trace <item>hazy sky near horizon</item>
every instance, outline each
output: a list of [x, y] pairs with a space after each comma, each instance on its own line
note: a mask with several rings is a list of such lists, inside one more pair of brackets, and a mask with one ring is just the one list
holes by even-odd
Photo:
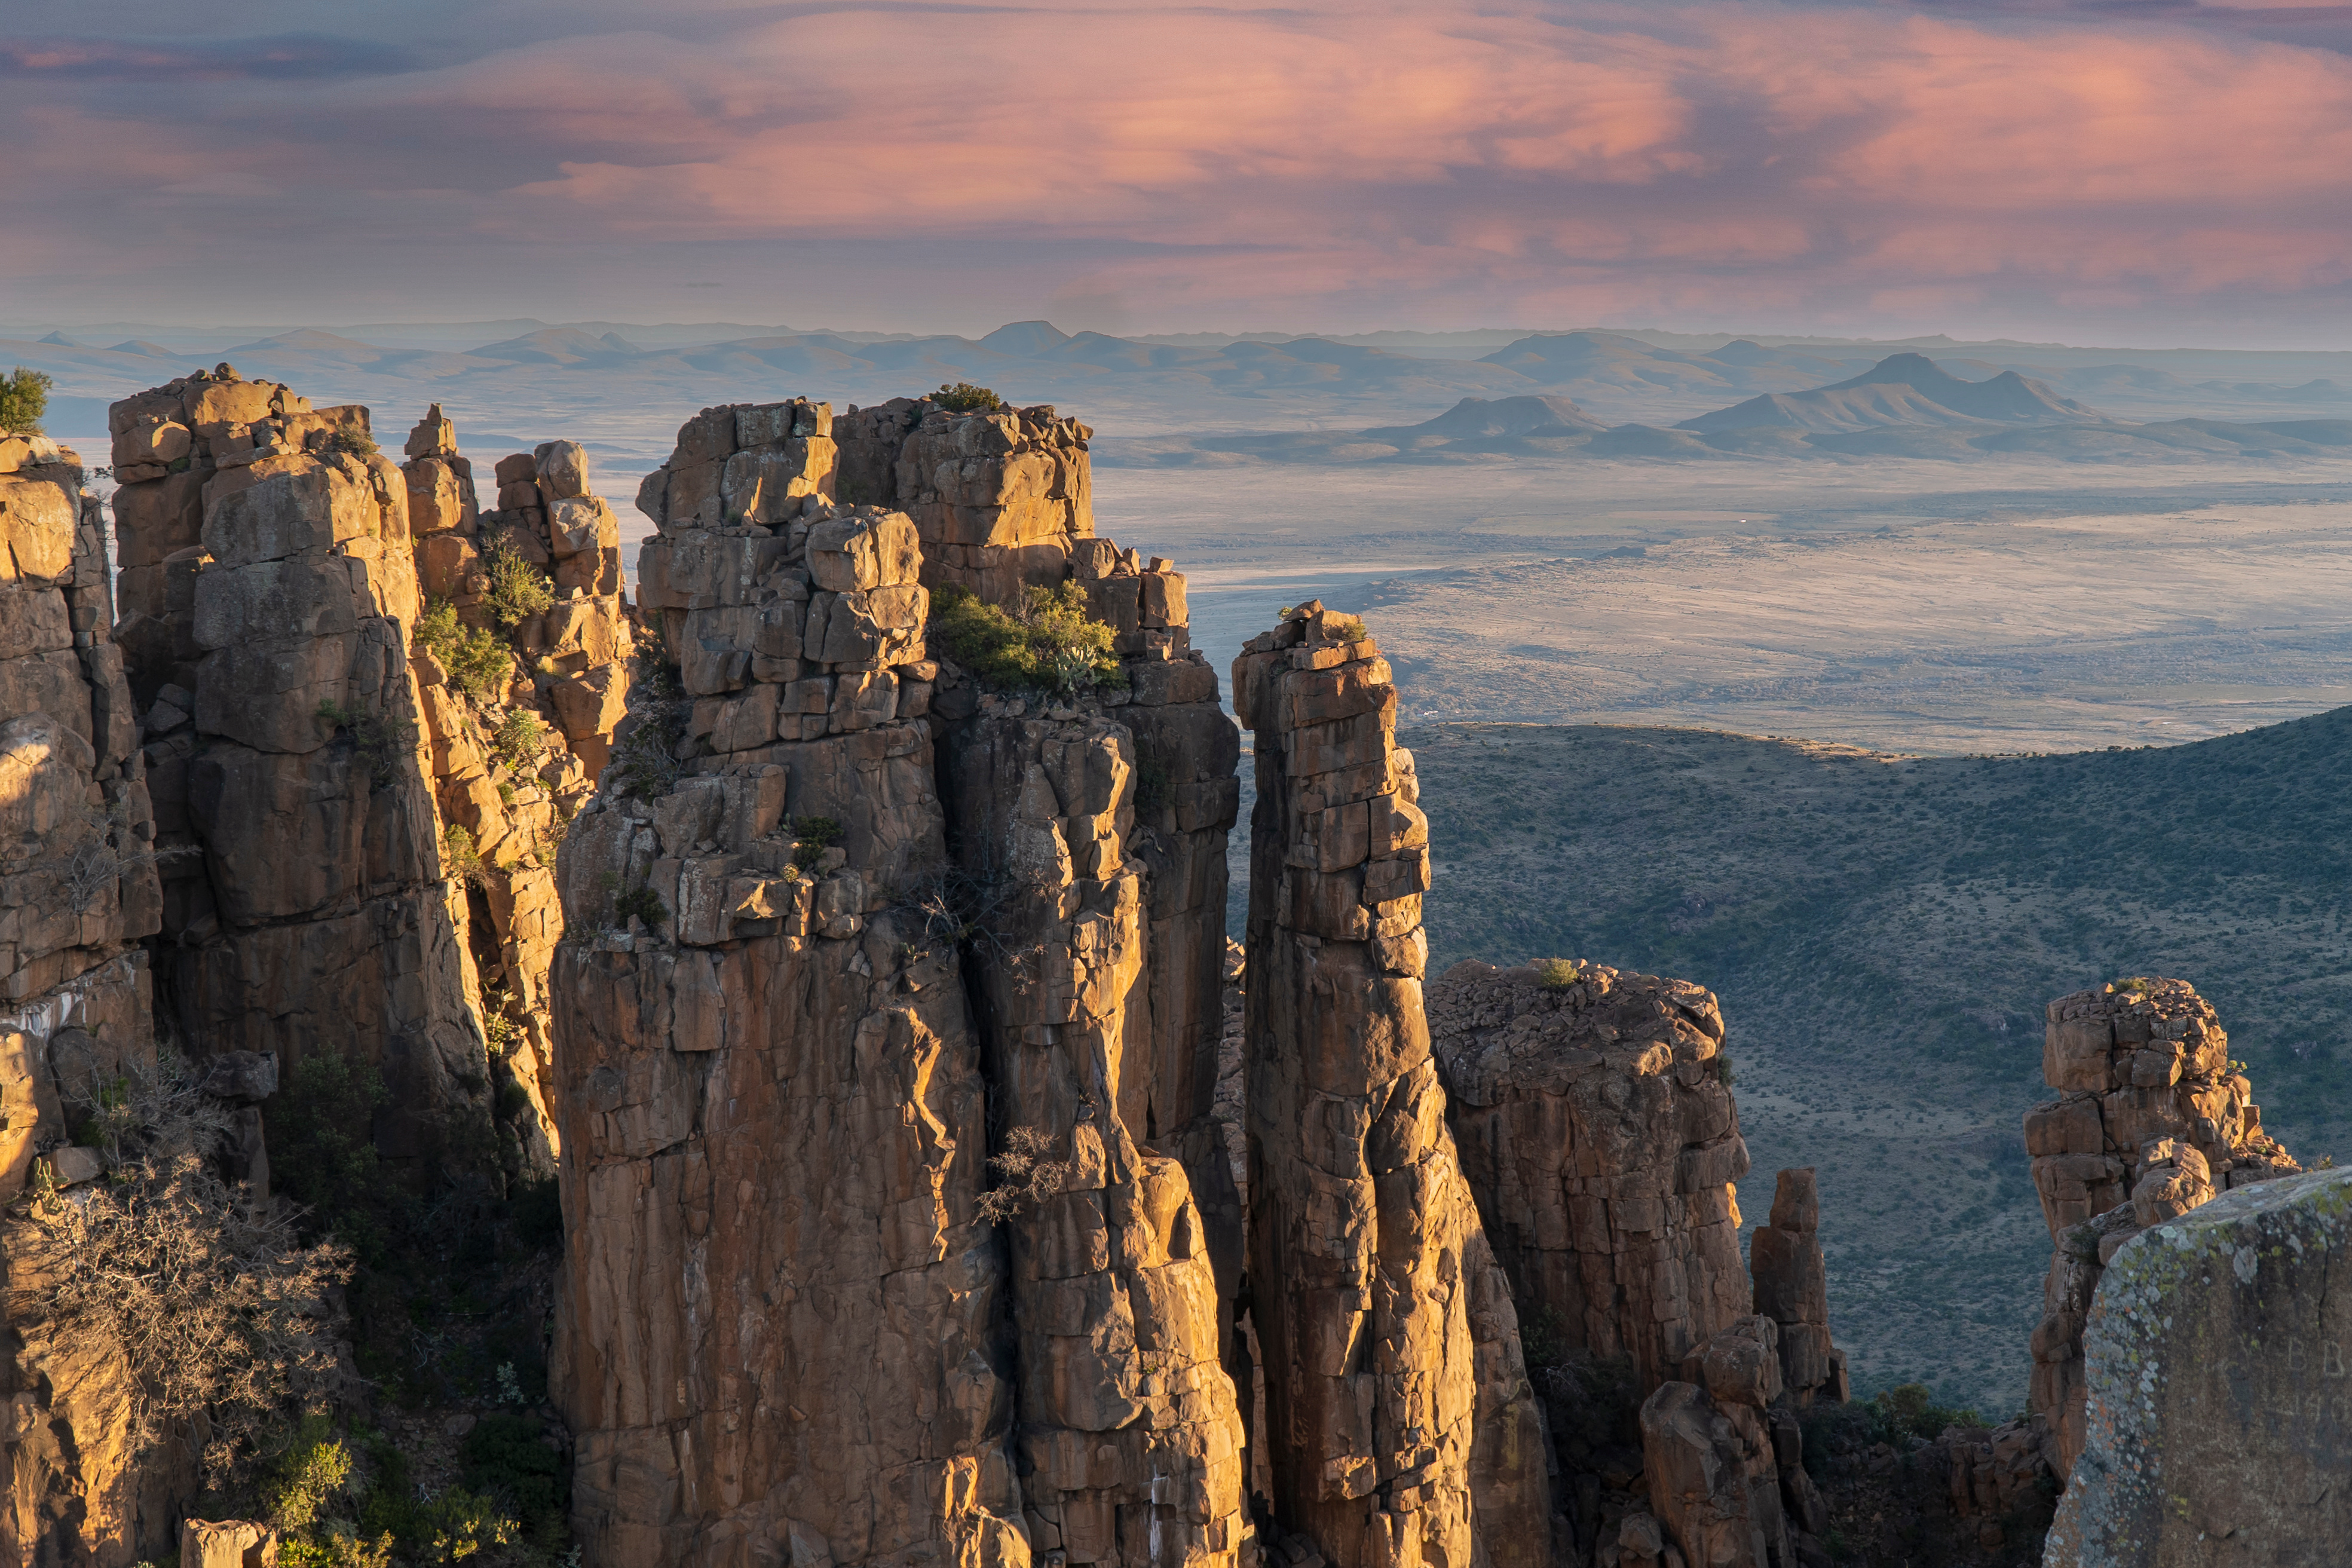
[[1520, 0], [1300, 0], [1279, 6], [942, 0], [855, 5], [719, 0], [425, 0], [391, 7], [272, 0], [201, 10], [153, 0], [15, 0], [1, 45], [0, 321], [342, 322], [525, 316], [973, 331], [1026, 316], [1111, 331], [1626, 325], [1891, 335], [1935, 331], [2147, 345], [2352, 346], [2352, 5], [2158, 0], [1863, 0], [1640, 5]]

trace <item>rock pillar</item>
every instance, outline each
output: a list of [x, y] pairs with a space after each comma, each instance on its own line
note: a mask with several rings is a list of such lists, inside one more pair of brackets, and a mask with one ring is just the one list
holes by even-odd
[[[161, 1007], [204, 1049], [274, 1051], [289, 1073], [319, 1040], [380, 1067], [393, 1100], [374, 1131], [381, 1153], [423, 1175], [437, 1164], [453, 1122], [480, 1122], [487, 1111], [487, 1060], [462, 984], [462, 954], [448, 916], [406, 634], [418, 608], [404, 479], [370, 439], [365, 408], [316, 409], [280, 385], [242, 380], [227, 365], [112, 405], [121, 488], [115, 499], [123, 622], [133, 689], [151, 700], [146, 760], [163, 844], [199, 851], [168, 864], [158, 964]], [[125, 458], [176, 452], [161, 464]]]
[[[1009, 1437], [1016, 1394], [1002, 1342], [1003, 1258], [976, 1204], [986, 1184], [988, 1100], [951, 932], [933, 933], [913, 895], [947, 870], [928, 706], [936, 668], [924, 662], [913, 526], [900, 513], [835, 510], [808, 489], [766, 522], [672, 520], [640, 567], [649, 607], [660, 609], [686, 694], [643, 691], [598, 796], [573, 824], [559, 859], [567, 932], [552, 973], [568, 1246], [551, 1383], [579, 1442], [573, 1524], [592, 1563], [610, 1565], [917, 1563], [1025, 1565], [1031, 1556]], [[733, 457], [702, 468], [752, 470], [732, 493], [782, 494], [807, 473], [814, 440], [786, 436], [737, 466], [733, 409], [688, 424], [681, 454], [723, 427]]]
[[1756, 1228], [1749, 1247], [1755, 1311], [1776, 1321], [1782, 1381], [1792, 1405], [1802, 1409], [1820, 1396], [1842, 1404], [1849, 1397], [1844, 1353], [1832, 1345], [1827, 1321], [1825, 1258], [1818, 1236], [1820, 1204], [1813, 1168], [1780, 1170], [1769, 1223]]
[[1588, 964], [1506, 970], [1473, 961], [1455, 965], [1428, 988], [1428, 1013], [1459, 1158], [1522, 1311], [1549, 1313], [1548, 1330], [1571, 1349], [1631, 1359], [1640, 1396], [1674, 1377], [1713, 1334], [1750, 1310], [1750, 1285], [1740, 1260], [1735, 1182], [1750, 1165], [1733, 1100], [1718, 1070], [1724, 1026], [1716, 996], [1697, 984]]
[[[1171, 1075], [1156, 1055], [1150, 960], [1197, 940], [1196, 931], [1152, 942], [1151, 870], [1137, 855], [1137, 736], [1127, 721], [1147, 683], [1133, 689], [1055, 702], [950, 687], [941, 690], [952, 843], [976, 937], [968, 950], [987, 1054], [992, 1114], [1005, 1137], [1036, 1138], [1062, 1174], [1009, 1215], [1023, 1453], [1034, 1547], [1076, 1563], [1233, 1563], [1243, 1545], [1242, 1424], [1223, 1360], [1223, 1329], [1209, 1233], [1183, 1163], [1150, 1142]], [[1213, 702], [1214, 674], [1204, 665], [1183, 666], [1204, 679]]]
[[2213, 1009], [2184, 980], [2132, 978], [2053, 1000], [2048, 1006], [2043, 1076], [2062, 1096], [2026, 1113], [2023, 1133], [2054, 1250], [2044, 1289], [2044, 1316], [2033, 1333], [2030, 1407], [2045, 1430], [2044, 1456], [2063, 1481], [2086, 1441], [2083, 1332], [2106, 1262], [2137, 1230], [2198, 1205], [2217, 1193], [2291, 1174], [2299, 1167], [2263, 1130], [2249, 1082], [2229, 1057], [2227, 1037]]
[[1253, 826], [1246, 1007], [1253, 1320], [1264, 1361], [1275, 1515], [1342, 1568], [1423, 1562], [1467, 1565], [1477, 1549], [1540, 1563], [1549, 1557], [1540, 1428], [1523, 1365], [1511, 1296], [1457, 1163], [1421, 995], [1426, 948], [1419, 910], [1429, 873], [1426, 823], [1415, 805], [1410, 757], [1393, 745], [1396, 689], [1360, 623], [1307, 605], [1248, 645], [1234, 667], [1236, 715], [1255, 732], [1258, 791]]

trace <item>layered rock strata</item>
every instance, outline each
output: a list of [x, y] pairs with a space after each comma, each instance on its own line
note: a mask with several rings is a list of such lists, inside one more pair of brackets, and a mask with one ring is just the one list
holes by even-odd
[[[527, 1110], [499, 1120], [515, 1171], [551, 1176], [561, 1138], [547, 1104], [549, 969], [563, 928], [554, 877], [555, 848], [610, 758], [614, 731], [625, 711], [634, 635], [621, 582], [617, 517], [590, 489], [588, 458], [576, 443], [556, 440], [497, 462], [498, 507], [479, 509], [471, 463], [458, 451], [455, 427], [436, 404], [408, 435], [403, 468], [419, 589], [428, 607], [446, 606], [475, 637], [493, 637], [507, 657], [493, 668], [448, 669], [421, 637], [411, 649], [451, 891], [451, 915], [466, 948], [467, 991], [483, 1020], [496, 1071], [520, 1089]], [[516, 578], [537, 584], [549, 603], [517, 602]], [[494, 593], [494, 570], [508, 585]]]
[[[569, 931], [554, 968], [565, 1212], [572, 1233], [552, 1381], [581, 1445], [574, 1521], [593, 1562], [910, 1562], [1216, 1563], [1243, 1550], [1240, 1442], [1207, 1218], [1169, 1141], [1207, 1112], [1214, 1084], [1223, 828], [1232, 820], [1232, 728], [1216, 714], [1214, 673], [1159, 646], [1132, 659], [1124, 689], [1076, 700], [985, 692], [926, 654], [929, 549], [905, 510], [835, 503], [835, 427], [824, 405], [705, 410], [640, 497], [663, 531], [640, 555], [640, 589], [683, 687], [675, 700], [643, 692], [596, 798], [573, 824], [558, 867]], [[991, 1129], [1008, 1162], [987, 1191]], [[1208, 931], [1156, 931], [1163, 909]], [[1207, 1066], [1160, 1060], [1171, 1037]]]
[[2149, 978], [2074, 994], [2049, 1003], [2042, 1071], [2061, 1098], [2026, 1112], [2023, 1133], [2054, 1250], [2044, 1289], [2044, 1316], [2033, 1333], [2030, 1407], [2046, 1428], [2045, 1456], [2062, 1481], [2085, 1444], [2085, 1377], [2082, 1337], [2105, 1267], [2137, 1231], [2200, 1205], [2219, 1192], [2275, 1179], [2299, 1169], [2284, 1149], [2261, 1130], [2260, 1110], [2212, 1008], [2184, 981]]
[[2087, 1356], [2086, 1444], [2076, 1458], [2043, 1558], [2052, 1568], [2116, 1568], [2148, 1563], [2250, 1563], [2316, 1565], [2341, 1562], [2352, 1533], [2352, 1495], [2345, 1486], [2347, 1436], [2352, 1422], [2352, 1172], [2323, 1171], [2231, 1190], [2137, 1234], [2113, 1254], [2083, 1334]]
[[1276, 1517], [1342, 1568], [1407, 1563], [1544, 1562], [1550, 1554], [1541, 1420], [1527, 1380], [1511, 1296], [1457, 1161], [1423, 1009], [1421, 896], [1430, 883], [1426, 822], [1417, 807], [1411, 756], [1393, 745], [1396, 689], [1360, 622], [1307, 604], [1248, 645], [1234, 665], [1235, 713], [1254, 733], [1257, 764], [1248, 940], [1247, 1033], [1252, 1318], [1265, 1372], [1266, 1433]]
[[[155, 834], [133, 704], [113, 626], [100, 504], [85, 490], [79, 455], [40, 437], [0, 433], [0, 1202], [15, 1202], [32, 1182], [69, 1190], [100, 1175], [97, 1153], [75, 1145], [69, 1126], [111, 1081], [153, 1058], [150, 961], [139, 942], [155, 931], [162, 914]], [[142, 1465], [131, 1440], [130, 1370], [118, 1345], [64, 1338], [17, 1323], [0, 1359], [0, 1390], [9, 1418], [0, 1436], [9, 1490], [0, 1509], [0, 1560], [32, 1564], [74, 1560], [115, 1568], [165, 1552], [177, 1500], [194, 1489], [188, 1454]], [[17, 1219], [0, 1223], [0, 1269], [10, 1290], [37, 1289]]]

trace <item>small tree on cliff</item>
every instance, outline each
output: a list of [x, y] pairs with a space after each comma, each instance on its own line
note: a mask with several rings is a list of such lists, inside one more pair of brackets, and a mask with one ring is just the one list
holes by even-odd
[[52, 376], [20, 365], [0, 380], [0, 431], [39, 433], [47, 411], [48, 395], [55, 384]]
[[936, 393], [929, 395], [929, 400], [941, 408], [957, 412], [990, 412], [1004, 405], [1003, 399], [992, 389], [967, 382], [943, 384]]

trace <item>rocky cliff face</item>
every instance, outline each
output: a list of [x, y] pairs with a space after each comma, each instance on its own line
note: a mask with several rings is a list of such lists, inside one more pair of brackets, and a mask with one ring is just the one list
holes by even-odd
[[[71, 1188], [100, 1173], [92, 1152], [76, 1147], [68, 1124], [105, 1084], [154, 1056], [150, 965], [139, 941], [155, 932], [161, 913], [153, 817], [121, 649], [115, 643], [100, 503], [84, 491], [79, 457], [41, 437], [0, 434], [0, 1202], [13, 1203], [33, 1180]], [[63, 1339], [19, 1325], [0, 1364], [8, 1494], [0, 1512], [0, 1559], [26, 1563], [84, 1560], [110, 1568], [166, 1549], [176, 1497], [190, 1485], [188, 1455], [142, 1467], [130, 1442], [128, 1370], [118, 1345]], [[37, 1288], [16, 1218], [0, 1222], [0, 1267], [10, 1292]]]
[[561, 1139], [548, 1103], [550, 967], [564, 926], [554, 879], [556, 848], [610, 758], [614, 731], [625, 710], [634, 634], [621, 584], [617, 518], [589, 488], [589, 459], [576, 443], [556, 440], [498, 461], [496, 508], [480, 510], [471, 464], [457, 449], [456, 430], [436, 405], [408, 436], [404, 469], [420, 592], [442, 614], [440, 656], [423, 635], [412, 651], [450, 890], [450, 913], [464, 950], [467, 991], [492, 1047], [493, 1068], [521, 1093], [525, 1106], [499, 1119], [510, 1171], [551, 1177]]
[[[930, 580], [1011, 598], [1045, 553], [1107, 595], [1122, 563], [1069, 537], [1087, 520], [1020, 493], [1009, 435], [1030, 417], [929, 416], [892, 428], [908, 458], [881, 461], [873, 418], [837, 448], [824, 405], [706, 410], [639, 500], [663, 530], [640, 558], [645, 605], [659, 614], [681, 692], [642, 700], [600, 793], [566, 840], [560, 874], [572, 930], [553, 974], [570, 1254], [556, 1380], [583, 1453], [574, 1517], [596, 1562], [746, 1562], [788, 1540], [796, 1561], [1233, 1562], [1243, 1547], [1240, 1440], [1210, 1227], [1181, 1156], [1212, 1097], [1233, 738], [1207, 667], [1169, 655], [1181, 636], [1127, 639], [1120, 683], [1062, 694], [988, 691], [924, 647]], [[908, 509], [835, 503], [844, 451], [856, 455], [869, 502], [903, 472], [919, 499]]]
[[2083, 1335], [2087, 1358], [2086, 1445], [2077, 1456], [2043, 1561], [2053, 1568], [2116, 1568], [2147, 1563], [2323, 1563], [2341, 1561], [2352, 1532], [2352, 1499], [2344, 1489], [2346, 1429], [2351, 1424], [2352, 1259], [2352, 1173], [2324, 1171], [2232, 1189], [2129, 1239], [2112, 1254]]
[[[1535, 971], [1463, 963], [1429, 987], [1429, 1013], [1455, 1141], [1496, 1251], [1521, 1303], [1553, 1315], [1568, 1345], [1598, 1357], [1629, 1356], [1644, 1392], [1673, 1376], [1714, 1334], [1750, 1310], [1751, 1285], [1741, 1259], [1734, 1183], [1750, 1164], [1719, 1064], [1724, 1026], [1717, 999], [1701, 986], [1592, 965], [1560, 970], [1548, 984]], [[1806, 1388], [1826, 1381], [1826, 1331], [1818, 1371], [1807, 1364]]]
[[1276, 1517], [1328, 1561], [1354, 1567], [1412, 1562], [1548, 1561], [1550, 1544], [1541, 1425], [1523, 1363], [1510, 1288], [1490, 1248], [1455, 1154], [1421, 989], [1426, 952], [1419, 904], [1429, 878], [1426, 821], [1417, 808], [1411, 757], [1392, 743], [1397, 699], [1388, 668], [1359, 622], [1308, 604], [1248, 645], [1234, 665], [1235, 712], [1255, 737], [1258, 797], [1253, 822], [1245, 1050], [1250, 1152], [1252, 1318], [1265, 1372], [1266, 1446]]
[[482, 1036], [468, 1004], [440, 864], [439, 834], [407, 639], [420, 605], [404, 476], [374, 450], [365, 408], [315, 409], [284, 386], [242, 380], [226, 367], [117, 403], [110, 412], [120, 488], [115, 497], [121, 626], [133, 692], [146, 704], [146, 761], [162, 845], [192, 852], [168, 862], [157, 961], [160, 1014], [199, 1052], [247, 1049], [275, 1054], [289, 1073], [319, 1041], [380, 1068], [392, 1097], [373, 1132], [382, 1154], [421, 1178], [436, 1167], [455, 1130], [486, 1121], [488, 1079]]
[[2044, 1290], [2044, 1317], [2033, 1334], [2030, 1406], [2046, 1430], [2045, 1457], [2062, 1481], [2086, 1443], [2086, 1392], [2083, 1337], [2103, 1271], [2120, 1247], [2142, 1229], [2185, 1213], [2224, 1191], [2294, 1173], [2300, 1167], [2261, 1129], [2260, 1111], [2211, 1007], [2184, 981], [2149, 978], [2071, 994], [2048, 1004], [2043, 1077], [2062, 1096], [2025, 1114], [2025, 1139], [2054, 1251]]

